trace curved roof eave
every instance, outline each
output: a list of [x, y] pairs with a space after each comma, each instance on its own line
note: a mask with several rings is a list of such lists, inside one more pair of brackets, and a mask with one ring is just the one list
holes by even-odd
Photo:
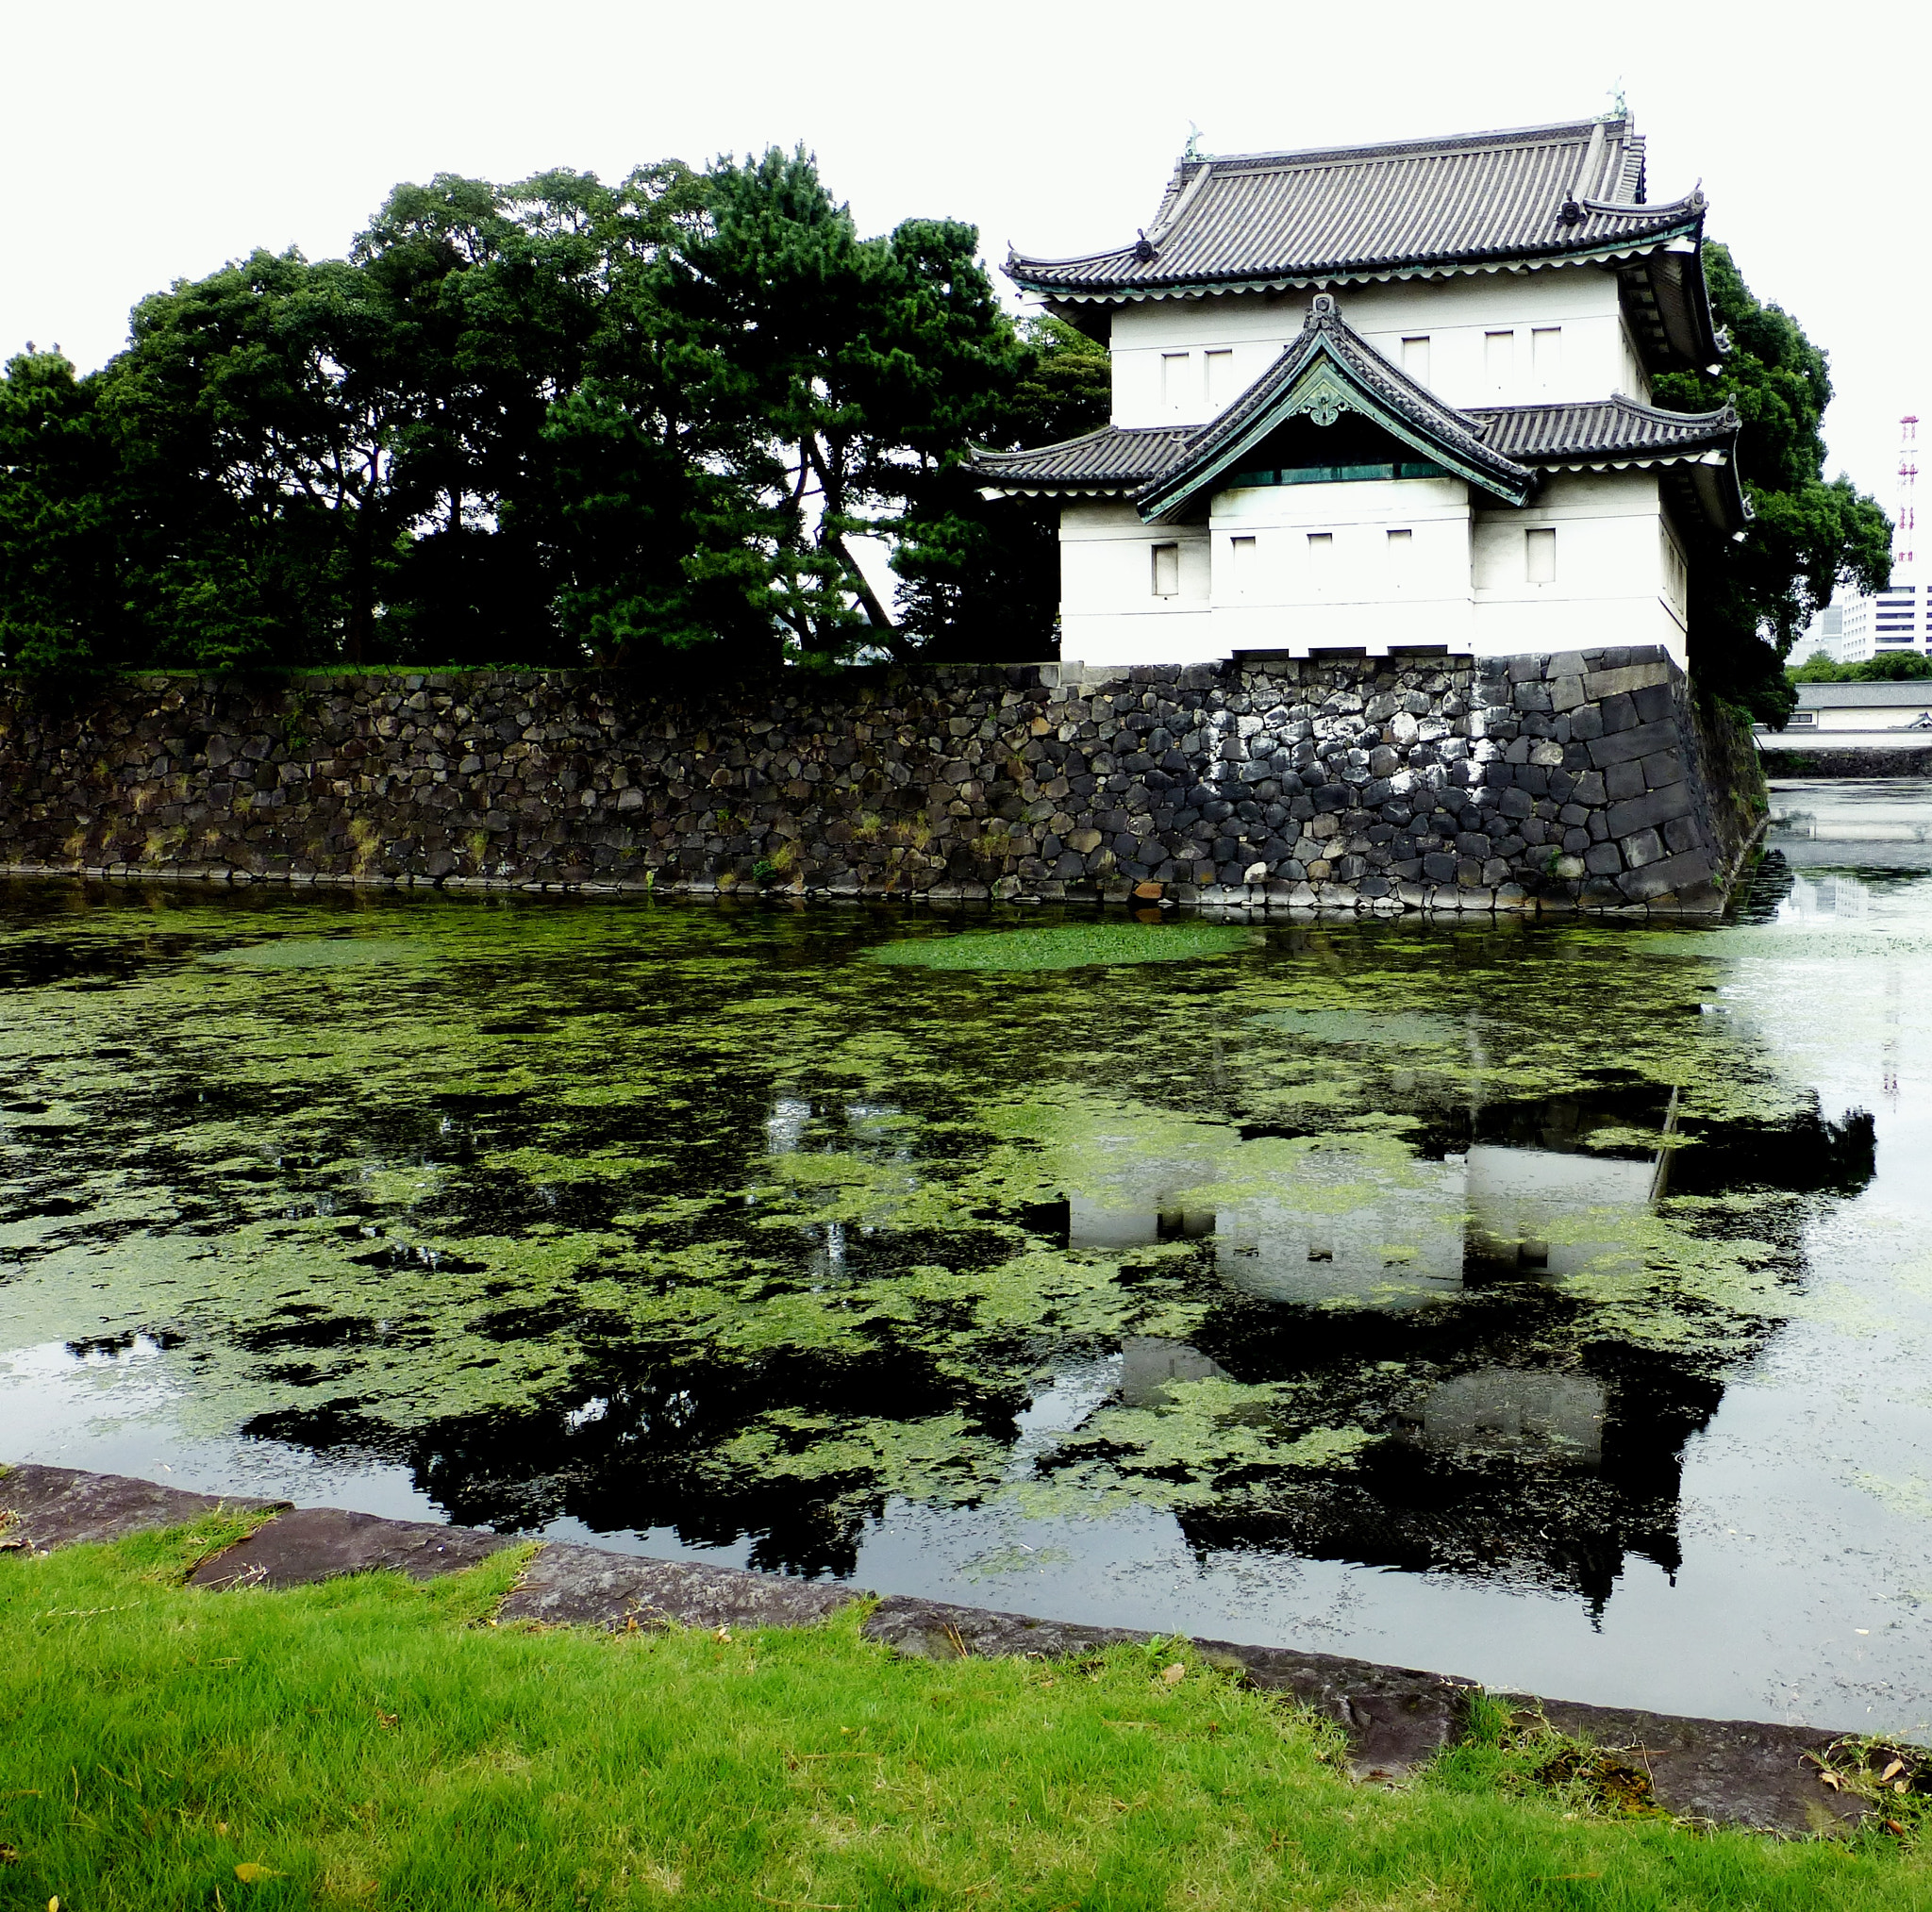
[[[1042, 279], [1027, 275], [1023, 265], [1058, 262], [1008, 260], [1001, 269], [1019, 290], [1044, 299], [1073, 303], [1120, 305], [1172, 298], [1196, 298], [1232, 291], [1283, 291], [1353, 283], [1384, 283], [1404, 279], [1460, 276], [1625, 261], [1667, 249], [1674, 241], [1701, 237], [1701, 214], [1675, 226], [1624, 241], [1607, 241], [1571, 250], [1532, 251], [1518, 249], [1491, 256], [1341, 263], [1160, 281], [1118, 282]], [[1094, 257], [1096, 261], [1122, 258], [1117, 252]]]

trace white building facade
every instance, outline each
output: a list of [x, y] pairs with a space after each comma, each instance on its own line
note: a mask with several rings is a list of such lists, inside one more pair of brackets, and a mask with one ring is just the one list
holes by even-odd
[[1646, 205], [1642, 143], [1624, 116], [1516, 132], [1311, 153], [1183, 159], [1152, 224], [1133, 245], [1074, 260], [1010, 259], [1008, 273], [1056, 313], [1109, 342], [1113, 413], [1108, 427], [1055, 447], [975, 456], [988, 490], [1060, 499], [1062, 656], [1112, 664], [1416, 650], [1497, 655], [1655, 642], [1684, 662], [1690, 564], [1700, 539], [1740, 532], [1748, 513], [1736, 477], [1736, 415], [1671, 413], [1649, 403], [1653, 373], [1720, 360], [1701, 265], [1703, 198]]
[[1801, 662], [1821, 650], [1835, 663], [1852, 664], [1900, 653], [1932, 656], [1932, 589], [1895, 566], [1890, 586], [1876, 594], [1841, 594], [1815, 616], [1803, 640], [1793, 648], [1793, 659]]

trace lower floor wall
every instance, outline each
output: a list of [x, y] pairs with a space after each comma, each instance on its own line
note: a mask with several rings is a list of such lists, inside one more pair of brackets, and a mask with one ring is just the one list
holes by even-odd
[[1710, 740], [1725, 715], [1695, 709], [1685, 675], [1662, 648], [1622, 646], [1509, 657], [1428, 657], [1151, 666], [1099, 672], [1059, 665], [927, 667], [783, 677], [698, 696], [665, 696], [608, 673], [523, 672], [296, 676], [266, 683], [146, 675], [117, 679], [78, 707], [49, 707], [19, 689], [0, 700], [0, 865], [12, 873], [185, 878], [959, 899], [1113, 900], [1302, 908], [1715, 911], [1722, 906], [1763, 809], [1750, 738]]

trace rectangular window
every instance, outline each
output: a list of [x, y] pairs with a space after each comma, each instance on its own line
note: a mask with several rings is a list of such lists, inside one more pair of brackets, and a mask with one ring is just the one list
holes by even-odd
[[1191, 355], [1184, 352], [1163, 354], [1161, 360], [1162, 387], [1162, 404], [1172, 412], [1191, 409], [1195, 394], [1190, 388], [1189, 375]]
[[1404, 337], [1401, 348], [1401, 369], [1410, 379], [1423, 386], [1428, 385], [1430, 371], [1430, 340], [1428, 336]]
[[1515, 334], [1513, 330], [1489, 332], [1485, 334], [1485, 373], [1488, 385], [1492, 393], [1504, 393], [1513, 385], [1515, 366]]
[[1234, 354], [1231, 348], [1208, 349], [1204, 354], [1205, 397], [1210, 411], [1217, 413], [1227, 406], [1235, 395], [1233, 374]]
[[1817, 717], [1815, 711], [1793, 711], [1788, 719], [1789, 724], [1794, 726], [1816, 726]]
[[1312, 532], [1307, 535], [1307, 546], [1310, 558], [1318, 564], [1324, 564], [1332, 558], [1334, 542], [1333, 534], [1326, 532]]
[[1559, 383], [1561, 368], [1561, 327], [1536, 327], [1531, 331], [1531, 356], [1533, 378], [1540, 392], [1548, 391]]
[[1252, 590], [1257, 540], [1252, 536], [1235, 536], [1230, 538], [1230, 557], [1233, 592], [1238, 596], [1245, 596]]
[[1386, 534], [1388, 553], [1391, 560], [1402, 561], [1409, 556], [1413, 542], [1412, 529], [1405, 528], [1388, 530]]
[[1156, 597], [1175, 597], [1179, 591], [1179, 547], [1177, 543], [1156, 543], [1152, 548], [1152, 591]]
[[1557, 535], [1555, 527], [1529, 528], [1525, 533], [1525, 577], [1529, 583], [1547, 584], [1556, 581], [1556, 554]]

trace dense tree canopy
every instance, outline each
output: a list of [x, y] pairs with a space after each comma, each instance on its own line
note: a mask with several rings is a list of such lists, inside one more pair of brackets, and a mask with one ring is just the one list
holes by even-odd
[[[1016, 560], [991, 540], [958, 469], [969, 441], [1008, 441], [1014, 394], [1039, 357], [1000, 309], [969, 225], [912, 220], [884, 238], [863, 238], [805, 155], [774, 152], [701, 173], [669, 162], [608, 187], [590, 175], [556, 172], [508, 189], [449, 175], [397, 190], [343, 261], [263, 253], [146, 299], [134, 311], [128, 350], [85, 379], [56, 354], [24, 353], [0, 381], [0, 655], [25, 668], [325, 661], [641, 661], [700, 647], [744, 661], [908, 652], [932, 643], [954, 602]], [[917, 617], [897, 621], [860, 564], [859, 539], [877, 540], [929, 593]], [[1040, 650], [1053, 611], [1034, 591], [1024, 649]]]
[[1716, 317], [1731, 333], [1732, 348], [1717, 374], [1696, 372], [1666, 375], [1655, 381], [1655, 402], [1668, 407], [1698, 411], [1730, 401], [1742, 418], [1739, 471], [1756, 516], [1741, 543], [1709, 539], [1692, 559], [1690, 630], [1692, 671], [1706, 688], [1747, 707], [1755, 716], [1781, 724], [1795, 703], [1782, 667], [1795, 640], [1840, 584], [1880, 590], [1890, 577], [1890, 525], [1881, 508], [1842, 476], [1825, 481], [1823, 417], [1832, 394], [1826, 357], [1780, 307], [1760, 305], [1745, 284], [1725, 246], [1712, 241], [1706, 248], [1706, 272]]
[[1788, 673], [1791, 683], [1877, 682], [1932, 679], [1932, 659], [1916, 651], [1901, 649], [1878, 654], [1857, 663], [1836, 664], [1825, 651], [1817, 651]]

